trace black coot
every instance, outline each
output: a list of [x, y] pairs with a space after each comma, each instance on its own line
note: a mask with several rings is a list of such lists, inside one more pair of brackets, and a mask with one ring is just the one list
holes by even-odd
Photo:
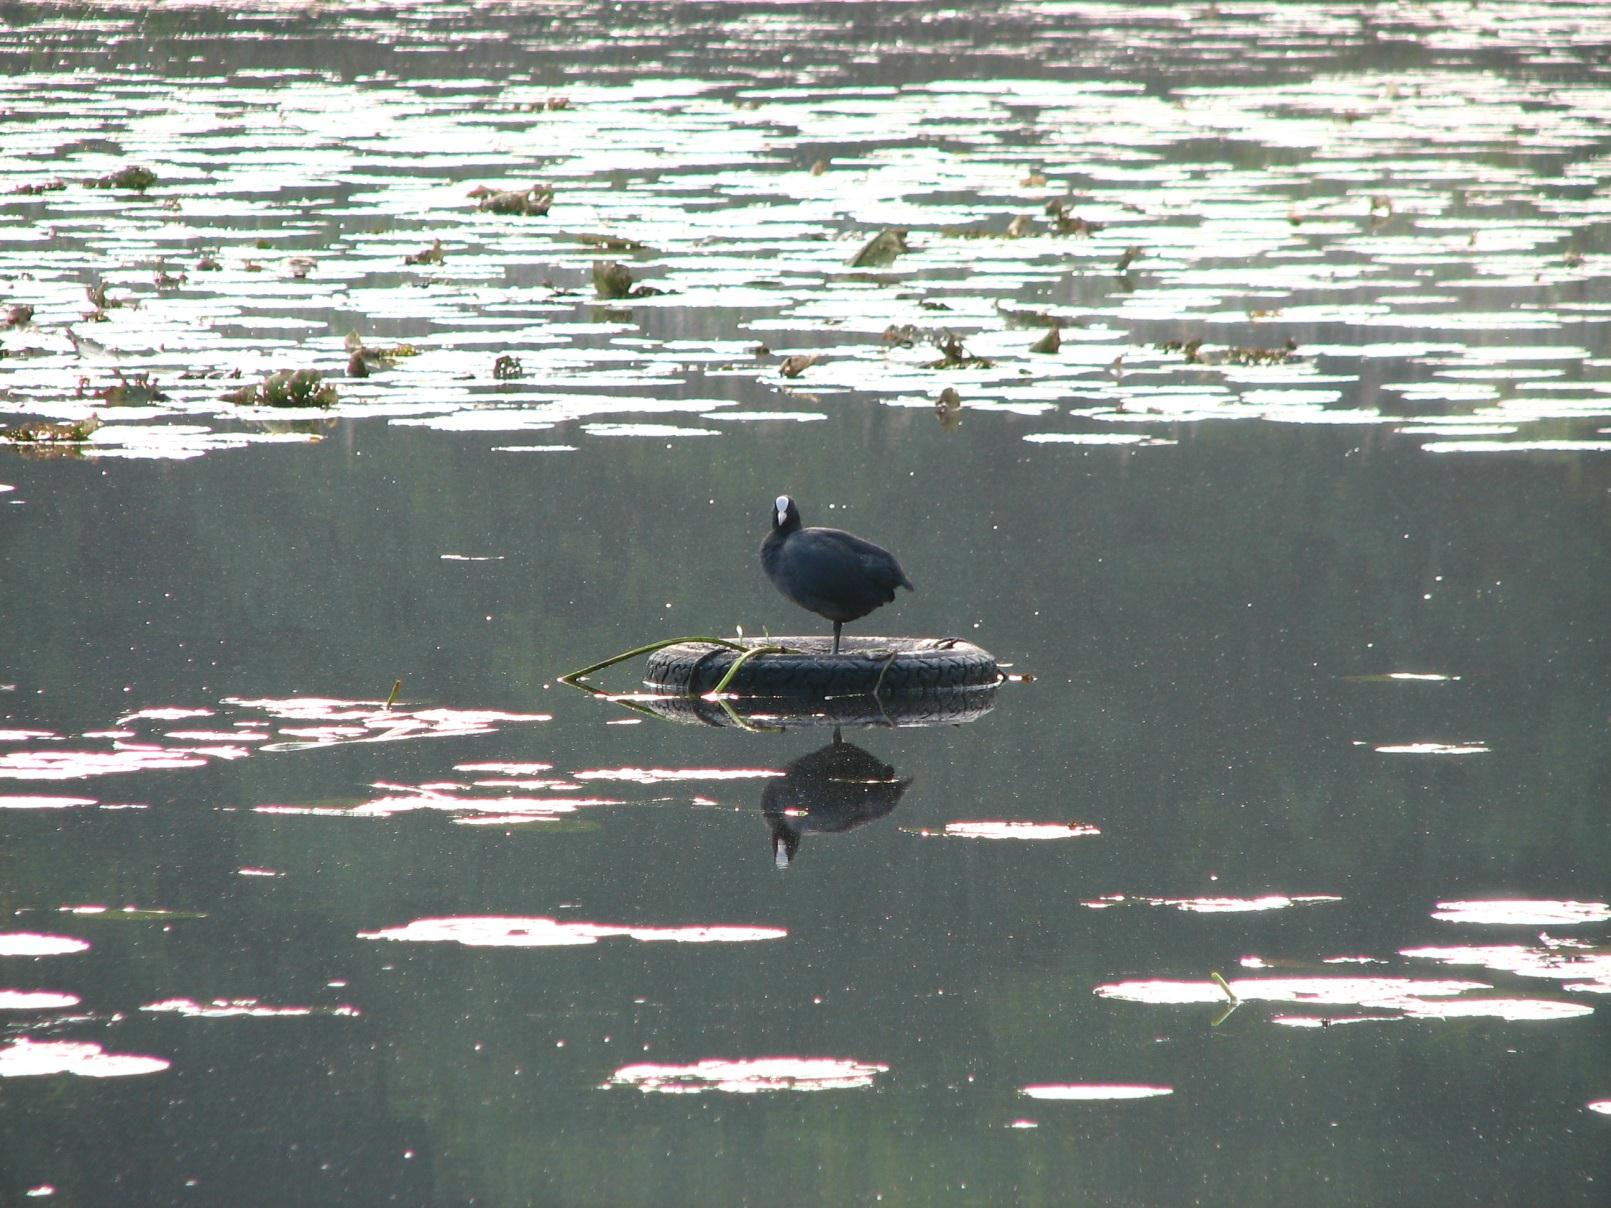
[[893, 555], [878, 545], [839, 529], [818, 527], [802, 528], [798, 507], [786, 494], [775, 501], [771, 530], [762, 543], [760, 554], [764, 570], [778, 590], [793, 602], [834, 622], [834, 653], [838, 654], [842, 624], [862, 617], [894, 599], [896, 587], [916, 590]]

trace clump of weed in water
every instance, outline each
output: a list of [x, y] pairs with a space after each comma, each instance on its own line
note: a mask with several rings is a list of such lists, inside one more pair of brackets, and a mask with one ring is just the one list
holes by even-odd
[[503, 215], [530, 216], [546, 216], [554, 200], [554, 188], [550, 185], [538, 183], [525, 190], [499, 190], [486, 186], [479, 186], [469, 192], [469, 196], [477, 200], [477, 210]]
[[70, 422], [34, 421], [12, 428], [0, 430], [0, 439], [20, 444], [53, 443], [81, 443], [88, 440], [91, 434], [101, 426], [101, 420], [93, 414], [84, 419]]
[[142, 166], [129, 165], [113, 173], [84, 181], [86, 187], [104, 189], [125, 189], [142, 193], [156, 183], [158, 178], [154, 172]]
[[929, 368], [944, 369], [968, 367], [977, 368], [989, 368], [993, 364], [989, 359], [969, 354], [960, 337], [951, 331], [947, 330], [931, 336], [933, 344], [942, 354], [942, 360], [930, 363]]
[[288, 408], [327, 408], [335, 405], [339, 399], [334, 386], [324, 382], [321, 374], [316, 371], [304, 369], [295, 371], [283, 370], [272, 373], [260, 383], [246, 386], [223, 394], [224, 400], [236, 404]]
[[881, 232], [870, 240], [846, 262], [851, 268], [884, 267], [892, 264], [899, 255], [910, 250], [906, 240], [907, 230], [891, 228]]

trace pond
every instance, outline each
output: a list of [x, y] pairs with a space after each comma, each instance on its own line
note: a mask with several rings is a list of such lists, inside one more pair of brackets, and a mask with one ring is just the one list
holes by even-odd
[[[1611, 107], [1600, 4], [1090, 3], [0, 5], [0, 1106], [0, 1201], [87, 1204], [1604, 1204], [1611, 1172], [1611, 705]], [[894, 550], [917, 590], [846, 628], [847, 637], [962, 638], [992, 652], [1009, 678], [965, 709], [768, 719], [706, 702], [644, 712], [641, 660], [599, 671], [600, 697], [559, 678], [620, 651], [679, 636], [829, 635], [766, 581], [757, 553], [780, 493], [812, 524], [846, 527]]]

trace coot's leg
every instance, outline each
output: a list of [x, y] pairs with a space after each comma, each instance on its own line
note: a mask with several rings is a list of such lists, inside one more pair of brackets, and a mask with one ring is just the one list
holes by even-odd
[[834, 621], [834, 627], [833, 654], [837, 655], [839, 650], [842, 622]]

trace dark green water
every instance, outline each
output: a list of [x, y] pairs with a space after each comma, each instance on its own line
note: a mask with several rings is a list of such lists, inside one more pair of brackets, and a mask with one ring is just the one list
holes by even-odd
[[[1595, 6], [1541, 5], [1428, 20], [1351, 5], [1136, 9], [1078, 6], [719, 6], [231, 12], [6, 5], [0, 184], [67, 178], [62, 191], [0, 196], [0, 302], [34, 305], [32, 323], [0, 334], [0, 425], [99, 414], [94, 443], [60, 457], [1, 452], [0, 765], [0, 1201], [75, 1204], [1603, 1204], [1611, 1171], [1609, 634], [1611, 558], [1604, 73], [1587, 48], [1611, 32]], [[768, 586], [755, 554], [776, 494], [895, 549], [919, 589], [850, 631], [968, 637], [1032, 676], [970, 725], [844, 732], [906, 789], [864, 826], [805, 836], [779, 870], [762, 794], [830, 732], [752, 733], [654, 721], [556, 682], [569, 668], [675, 634], [827, 632]], [[331, 415], [277, 416], [221, 404], [219, 374], [310, 364], [331, 375], [343, 400]], [[606, 309], [591, 296], [589, 231], [644, 240], [632, 271], [676, 292]], [[553, 213], [509, 223], [470, 209], [469, 183], [555, 181]], [[877, 229], [901, 226], [915, 249], [883, 273], [843, 263]], [[167, 180], [143, 200], [76, 183], [134, 161]], [[421, 351], [349, 382], [344, 335]], [[149, 371], [169, 398], [137, 408], [87, 397], [123, 375]], [[940, 323], [993, 365], [933, 370]], [[1064, 321], [1063, 351], [1031, 355], [1024, 310]], [[1105, 224], [1088, 237], [1048, 231], [1050, 196]], [[139, 303], [86, 320], [92, 278]], [[930, 402], [945, 384], [963, 395], [960, 426], [940, 424]], [[1249, 367], [1219, 349], [1284, 347], [1297, 355]], [[780, 355], [813, 350], [824, 362], [784, 380]], [[401, 262], [441, 236], [441, 267]], [[923, 329], [910, 349], [880, 339], [906, 322]], [[1205, 338], [1195, 364], [1161, 342]], [[89, 946], [42, 956], [40, 935]], [[1019, 212], [1039, 233], [999, 238]], [[506, 351], [524, 376], [492, 379]]]

